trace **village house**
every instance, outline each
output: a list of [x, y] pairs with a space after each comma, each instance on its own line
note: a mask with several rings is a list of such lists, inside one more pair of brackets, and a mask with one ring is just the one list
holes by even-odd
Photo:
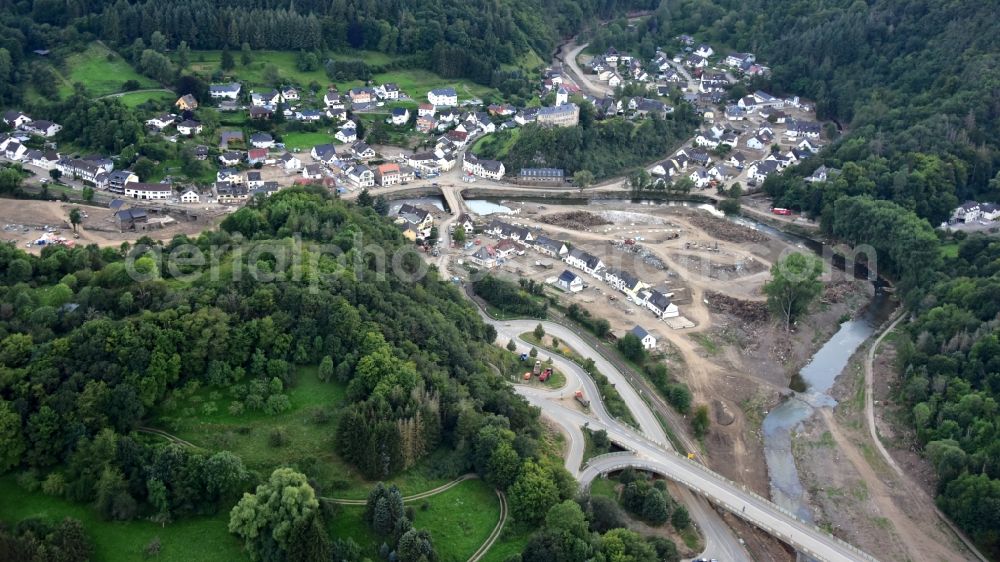
[[201, 133], [203, 128], [201, 123], [193, 120], [185, 120], [177, 124], [176, 129], [179, 134], [186, 136], [193, 136]]
[[980, 205], [980, 214], [981, 220], [988, 221], [994, 221], [1000, 218], [1000, 206], [992, 203], [984, 203]]
[[22, 126], [21, 129], [29, 134], [41, 136], [47, 138], [54, 136], [60, 131], [62, 130], [62, 126], [50, 121], [44, 120], [35, 120]]
[[344, 172], [345, 175], [350, 183], [356, 187], [359, 188], [373, 187], [375, 185], [374, 174], [369, 168], [361, 164], [357, 164], [348, 167]]
[[241, 89], [241, 84], [236, 82], [232, 83], [226, 84], [213, 84], [209, 86], [209, 94], [212, 99], [220, 99], [237, 100]]
[[493, 253], [486, 247], [482, 246], [469, 256], [469, 261], [478, 266], [488, 269], [493, 269], [496, 265], [496, 259]]
[[303, 109], [295, 113], [295, 120], [303, 122], [315, 122], [320, 121], [322, 117], [322, 113], [320, 111], [312, 109]]
[[386, 83], [376, 87], [376, 93], [380, 99], [391, 100], [398, 100], [400, 97], [400, 90], [397, 84], [393, 83]]
[[559, 288], [566, 292], [574, 293], [582, 291], [584, 287], [583, 279], [574, 273], [568, 270], [564, 270], [557, 279], [556, 284]]
[[470, 215], [466, 213], [462, 213], [458, 218], [455, 223], [457, 227], [461, 227], [467, 235], [473, 234], [475, 226], [473, 221]]
[[575, 268], [579, 269], [601, 280], [601, 275], [605, 267], [601, 259], [580, 249], [572, 249], [564, 259], [567, 264]]
[[217, 171], [217, 175], [216, 182], [224, 182], [236, 184], [240, 184], [244, 183], [244, 177], [237, 169], [231, 168], [222, 168]]
[[273, 115], [273, 110], [269, 107], [259, 107], [256, 106], [249, 108], [248, 113], [250, 118], [256, 120], [263, 120], [270, 119]]
[[180, 97], [174, 104], [179, 110], [184, 111], [192, 111], [198, 109], [198, 103], [196, 99], [191, 94], [187, 94]]
[[671, 318], [679, 316], [679, 310], [677, 306], [672, 303], [669, 296], [656, 290], [651, 290], [649, 295], [645, 300], [645, 306], [659, 318]]
[[428, 133], [435, 129], [437, 125], [437, 121], [432, 117], [421, 116], [416, 120], [415, 129], [419, 132], [424, 133]]
[[807, 182], [813, 183], [826, 181], [839, 174], [839, 170], [828, 168], [824, 165], [820, 165], [812, 174], [803, 179]]
[[408, 109], [404, 108], [393, 108], [390, 119], [392, 124], [396, 126], [402, 126], [407, 124], [410, 118], [410, 113]]
[[183, 192], [180, 197], [180, 202], [187, 204], [200, 203], [200, 195], [197, 191], [192, 188], [189, 188]]
[[22, 112], [10, 110], [5, 112], [3, 116], [3, 122], [11, 128], [18, 129], [31, 122], [32, 118]]
[[246, 183], [248, 187], [252, 190], [258, 188], [263, 187], [265, 182], [260, 171], [248, 171], [246, 175]]
[[27, 156], [28, 150], [25, 146], [15, 139], [11, 139], [5, 143], [5, 147], [3, 150], [4, 156], [8, 159], [14, 161], [19, 161]]
[[326, 163], [330, 162], [336, 158], [336, 149], [334, 144], [323, 144], [321, 145], [316, 145], [311, 149], [310, 154], [314, 161]]
[[494, 248], [497, 257], [504, 260], [512, 255], [524, 255], [525, 251], [524, 246], [510, 239], [506, 239], [498, 242]]
[[395, 163], [388, 163], [377, 166], [374, 173], [375, 177], [375, 182], [382, 187], [387, 187], [398, 184], [400, 181], [400, 176], [399, 165]]
[[165, 200], [169, 198], [172, 193], [172, 189], [170, 185], [164, 184], [152, 184], [136, 182], [130, 182], [124, 186], [124, 195], [133, 199], [154, 200]]
[[251, 145], [257, 148], [269, 149], [274, 146], [275, 143], [273, 137], [269, 133], [263, 132], [258, 132], [251, 135], [250, 139]]
[[395, 214], [395, 223], [409, 225], [415, 235], [414, 239], [421, 240], [430, 237], [434, 224], [433, 216], [427, 211], [418, 207], [403, 203]]
[[323, 171], [322, 167], [318, 164], [310, 164], [303, 167], [302, 172], [302, 176], [307, 180], [318, 180], [323, 178]]
[[710, 45], [703, 43], [694, 50], [694, 54], [701, 57], [708, 58], [714, 55], [714, 50]]
[[513, 225], [497, 220], [493, 220], [484, 231], [487, 234], [500, 239], [510, 239], [521, 242], [530, 243], [534, 241], [534, 237], [529, 229], [521, 226]]
[[352, 128], [345, 127], [342, 128], [334, 135], [335, 139], [343, 143], [351, 143], [357, 140], [357, 136], [356, 129]]
[[272, 90], [269, 92], [255, 92], [251, 93], [251, 105], [254, 107], [265, 107], [271, 109], [283, 101], [280, 92], [276, 90]]
[[608, 269], [604, 272], [604, 278], [605, 282], [612, 286], [612, 287], [625, 294], [631, 299], [635, 298], [641, 290], [648, 286], [634, 275], [626, 271], [612, 268]]
[[361, 141], [357, 141], [351, 145], [350, 150], [356, 159], [361, 160], [368, 160], [374, 158], [376, 154], [375, 150], [365, 142]]
[[365, 87], [360, 88], [354, 88], [348, 91], [348, 95], [353, 106], [370, 104], [376, 101], [376, 95], [374, 89]]
[[569, 251], [567, 246], [564, 242], [550, 238], [546, 236], [540, 236], [535, 240], [533, 245], [536, 251], [545, 255], [562, 259]]
[[503, 163], [495, 160], [481, 159], [470, 152], [465, 152], [462, 167], [463, 171], [476, 176], [490, 179], [499, 180], [503, 178], [505, 171]]
[[344, 110], [346, 107], [343, 99], [339, 92], [335, 90], [328, 90], [325, 94], [323, 99], [325, 107], [329, 109], [335, 109]]
[[952, 216], [952, 221], [962, 223], [972, 223], [979, 219], [981, 215], [981, 208], [979, 203], [974, 201], [966, 201], [954, 210]]
[[633, 335], [642, 343], [643, 349], [647, 350], [647, 351], [655, 349], [657, 341], [655, 337], [646, 330], [640, 326], [638, 324], [628, 332]]
[[249, 198], [249, 190], [246, 186], [239, 184], [235, 184], [228, 182], [216, 182], [215, 186], [215, 191], [217, 195], [217, 201], [221, 204], [232, 204], [244, 201]]
[[228, 167], [232, 167], [238, 165], [242, 160], [242, 155], [240, 152], [232, 151], [228, 151], [221, 154], [218, 158], [219, 162], [224, 166]]
[[302, 161], [297, 157], [290, 153], [287, 152], [277, 159], [278, 164], [286, 171], [298, 171], [302, 166]]
[[427, 95], [428, 99], [428, 102], [436, 107], [442, 107], [454, 106], [458, 104], [458, 99], [456, 91], [452, 88], [443, 88], [429, 91]]
[[264, 148], [255, 148], [248, 151], [247, 156], [247, 161], [251, 166], [259, 164], [263, 165], [267, 162], [268, 154], [268, 149]]
[[56, 168], [66, 177], [79, 179], [83, 181], [98, 185], [98, 179], [102, 174], [106, 175], [107, 171], [103, 168], [95, 163], [87, 160], [63, 158], [57, 163]]
[[124, 194], [126, 185], [137, 182], [139, 181], [139, 177], [130, 170], [124, 169], [126, 170], [116, 170], [108, 174], [107, 183], [107, 190], [110, 192], [120, 194]]
[[47, 151], [34, 150], [29, 152], [26, 156], [32, 165], [47, 171], [55, 169], [61, 157], [59, 153], [51, 150]]
[[169, 114], [162, 114], [145, 121], [146, 126], [150, 129], [160, 132], [172, 125], [176, 122], [176, 116]]
[[300, 99], [300, 95], [298, 90], [293, 87], [287, 86], [281, 89], [281, 95], [282, 101], [295, 101]]

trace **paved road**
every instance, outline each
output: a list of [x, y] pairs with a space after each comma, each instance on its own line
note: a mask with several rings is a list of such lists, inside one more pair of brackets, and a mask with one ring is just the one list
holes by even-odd
[[[630, 428], [612, 418], [603, 406], [593, 382], [578, 366], [557, 356], [552, 356], [553, 363], [567, 375], [567, 385], [564, 390], [553, 390], [517, 385], [517, 391], [567, 431], [570, 438], [570, 457], [578, 458], [582, 451], [582, 433], [571, 428], [587, 424], [594, 429], [604, 429], [612, 440], [634, 454], [609, 456], [593, 460], [582, 471], [567, 463], [567, 468], [586, 485], [600, 474], [630, 466], [663, 474], [793, 546], [798, 550], [821, 560], [840, 561], [869, 560], [873, 558], [850, 545], [801, 520], [769, 501], [669, 449], [661, 429], [653, 428], [642, 414], [648, 407], [613, 366], [606, 364], [609, 380], [621, 380], [617, 387], [639, 423], [641, 431]], [[700, 525], [706, 537], [706, 556], [726, 560], [742, 560], [748, 557], [722, 520], [711, 522], [712, 510], [693, 509], [691, 513], [710, 517]], [[596, 359], [600, 356], [569, 330], [557, 324], [542, 322], [546, 331]], [[487, 318], [505, 340], [535, 327], [536, 321], [497, 321]], [[592, 400], [590, 412], [583, 412], [573, 406], [571, 395], [578, 388], [583, 388]], [[521, 349], [528, 349], [527, 343], [514, 339]]]
[[[606, 410], [594, 381], [580, 366], [562, 357], [542, 350], [538, 353], [540, 358], [551, 358], [554, 366], [566, 375], [567, 383], [562, 389], [547, 389], [517, 385], [517, 391], [542, 410], [547, 417], [559, 425], [568, 438], [569, 447], [565, 457], [565, 468], [580, 481], [584, 476], [581, 466], [585, 444], [581, 428], [585, 423], [599, 429], [613, 428], [621, 434], [638, 434], [647, 442], [664, 451], [673, 449], [661, 425], [637, 391], [628, 383], [626, 376], [586, 343], [578, 334], [562, 325], [543, 321], [542, 325], [547, 334], [555, 336], [586, 358], [593, 359], [598, 369], [613, 383], [639, 425], [639, 432], [614, 418]], [[705, 549], [700, 556], [731, 562], [739, 562], [751, 560], [732, 530], [711, 507], [705, 499], [684, 489], [677, 499], [686, 506], [705, 537]], [[502, 342], [513, 338], [520, 352], [528, 352], [532, 346], [517, 336], [532, 330], [539, 322], [528, 320], [495, 321], [484, 315], [484, 319], [495, 326]], [[591, 409], [586, 412], [580, 410], [572, 396], [579, 388], [591, 399]], [[591, 478], [583, 482], [588, 487]]]
[[571, 42], [562, 46], [557, 57], [563, 62], [571, 80], [575, 83], [585, 92], [593, 96], [601, 98], [609, 96], [613, 94], [613, 88], [607, 85], [591, 79], [579, 67], [577, 63], [577, 56], [589, 44], [576, 45]]

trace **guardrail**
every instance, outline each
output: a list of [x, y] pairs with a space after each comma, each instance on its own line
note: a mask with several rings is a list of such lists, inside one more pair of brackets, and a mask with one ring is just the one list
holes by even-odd
[[[802, 552], [820, 560], [826, 559], [823, 555], [805, 547], [790, 534], [754, 519], [743, 510], [709, 494], [703, 489], [692, 482], [686, 482], [679, 474], [671, 474], [666, 468], [636, 457], [633, 461], [617, 463], [607, 467], [595, 468], [600, 474], [628, 468], [637, 468], [657, 473], [671, 479], [700, 494], [714, 503], [778, 538], [794, 546]], [[796, 524], [809, 528], [817, 534], [833, 542], [839, 547], [852, 553], [862, 560], [878, 562], [876, 558], [847, 542], [830, 534], [817, 526], [803, 520], [795, 514], [748, 489], [744, 486], [735, 483], [702, 465], [679, 455], [673, 454], [676, 458], [687, 462], [689, 466], [696, 467], [706, 476], [727, 487], [737, 488], [763, 505], [757, 508], [776, 511], [790, 519]], [[624, 456], [616, 453], [590, 459], [588, 467], [598, 458]]]

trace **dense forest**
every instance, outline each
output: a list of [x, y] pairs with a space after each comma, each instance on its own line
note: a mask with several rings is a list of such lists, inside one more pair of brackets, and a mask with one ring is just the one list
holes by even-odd
[[182, 0], [167, 2], [151, 0], [40, 0], [8, 3], [0, 17], [0, 103], [19, 100], [23, 84], [35, 81], [42, 85], [53, 76], [44, 65], [30, 60], [30, 52], [97, 38], [117, 48], [132, 47], [137, 41], [150, 46], [155, 31], [164, 35], [166, 48], [175, 49], [183, 42], [191, 49], [274, 49], [321, 53], [331, 50], [367, 49], [410, 58], [408, 64], [432, 70], [445, 77], [466, 77], [486, 84], [507, 79], [499, 66], [516, 63], [531, 50], [546, 60], [561, 38], [575, 34], [588, 23], [632, 10], [654, 8], [655, 0], [517, 0], [489, 1], [424, 0], [413, 2], [346, 0], [329, 1], [311, 0]]
[[[515, 486], [524, 470], [559, 487], [550, 504], [574, 496], [576, 487], [566, 471], [539, 460], [537, 411], [526, 404], [484, 363], [496, 332], [481, 321], [452, 285], [440, 282], [435, 273], [409, 280], [420, 260], [393, 226], [371, 209], [345, 205], [318, 189], [299, 187], [253, 203], [226, 219], [221, 230], [207, 232], [194, 239], [179, 237], [161, 247], [145, 239], [157, 252], [226, 250], [221, 264], [169, 266], [156, 260], [149, 248], [48, 247], [37, 257], [3, 244], [0, 252], [0, 472], [14, 471], [52, 494], [93, 505], [102, 516], [116, 521], [152, 516], [164, 520], [225, 509], [262, 478], [233, 453], [151, 443], [134, 433], [159, 405], [192, 384], [223, 390], [242, 388], [249, 411], [282, 412], [289, 406], [284, 390], [297, 385], [301, 365], [319, 365], [321, 379], [347, 384], [347, 407], [339, 411], [335, 447], [342, 458], [373, 478], [394, 476], [434, 451], [445, 451], [436, 464], [441, 475], [456, 475], [473, 468], [501, 487]], [[379, 272], [376, 246], [390, 256], [401, 249], [401, 275]], [[293, 247], [292, 231], [303, 237], [301, 262], [276, 257]], [[546, 509], [535, 497], [530, 508], [512, 500], [515, 509]]]
[[542, 167], [563, 168], [568, 176], [580, 171], [589, 171], [597, 181], [613, 177], [639, 167], [668, 153], [692, 134], [698, 121], [688, 106], [684, 104], [664, 119], [653, 117], [634, 122], [623, 118], [616, 118], [600, 121], [596, 119], [593, 104], [580, 103], [580, 119], [578, 127], [544, 127], [531, 124], [520, 129], [501, 131], [492, 135], [475, 147], [481, 157], [503, 160], [508, 172], [515, 172], [521, 168]]
[[[611, 44], [650, 51], [657, 45], [677, 45], [675, 36], [688, 32], [720, 49], [751, 51], [773, 68], [773, 76], [751, 84], [779, 94], [793, 94], [815, 99], [819, 118], [835, 120], [844, 128], [843, 136], [811, 161], [767, 180], [764, 187], [778, 205], [801, 210], [820, 219], [824, 232], [854, 244], [866, 244], [875, 251], [880, 272], [895, 280], [914, 319], [901, 342], [900, 366], [905, 382], [896, 397], [910, 408], [909, 416], [939, 477], [937, 502], [994, 557], [1000, 557], [1000, 377], [998, 257], [1000, 246], [993, 236], [957, 234], [947, 242], [955, 252], [945, 252], [933, 227], [946, 219], [962, 200], [995, 201], [1000, 198], [1000, 29], [994, 3], [911, 0], [794, 0], [776, 3], [759, 0], [669, 0], [633, 29], [615, 23], [594, 33], [594, 48], [601, 49]], [[806, 183], [802, 179], [822, 164], [842, 171], [825, 183]]]

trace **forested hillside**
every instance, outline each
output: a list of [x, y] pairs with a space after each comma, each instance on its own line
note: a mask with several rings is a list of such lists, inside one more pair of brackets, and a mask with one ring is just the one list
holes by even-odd
[[406, 66], [426, 68], [446, 77], [466, 77], [486, 84], [503, 78], [500, 65], [517, 63], [531, 49], [546, 60], [560, 38], [576, 34], [585, 24], [633, 10], [654, 8], [655, 0], [507, 0], [497, 1], [423, 0], [408, 3], [358, 0], [181, 0], [166, 2], [155, 0], [42, 0], [9, 4], [0, 15], [0, 103], [16, 99], [21, 90], [16, 84], [52, 76], [29, 58], [32, 51], [66, 45], [82, 39], [100, 39], [117, 48], [132, 46], [138, 38], [150, 46], [154, 31], [166, 36], [166, 48], [176, 48], [183, 40], [191, 49], [275, 49], [321, 53], [331, 50], [367, 49], [407, 57]]
[[[795, 208], [820, 218], [825, 232], [855, 244], [868, 244], [876, 250], [879, 270], [897, 282], [915, 318], [902, 339], [901, 370], [906, 381], [897, 398], [911, 407], [912, 421], [940, 478], [938, 500], [943, 509], [995, 557], [1000, 557], [1000, 382], [998, 323], [1000, 245], [993, 236], [957, 234], [950, 243], [957, 256], [944, 252], [933, 226], [948, 218], [952, 209], [964, 199], [1000, 200], [1000, 26], [995, 3], [924, 0], [790, 0], [776, 3], [759, 0], [667, 0], [656, 13], [632, 30], [618, 23], [598, 31], [593, 39], [597, 50], [612, 44], [650, 50], [656, 45], [677, 45], [675, 36], [686, 32], [723, 50], [751, 51], [773, 68], [773, 75], [752, 85], [779, 94], [793, 94], [815, 99], [819, 117], [835, 120], [844, 127], [844, 136], [816, 158], [783, 174], [770, 176], [764, 186], [777, 205]], [[821, 164], [842, 170], [840, 175], [824, 183], [806, 183], [802, 179]]]
[[[346, 385], [346, 405], [326, 404], [338, 429], [331, 443], [342, 459], [373, 479], [394, 476], [437, 451], [436, 473], [449, 477], [479, 467], [487, 478], [499, 465], [486, 462], [502, 448], [505, 487], [516, 480], [523, 460], [547, 479], [554, 478], [548, 466], [537, 466], [538, 415], [486, 363], [495, 334], [451, 286], [432, 274], [412, 280], [378, 270], [377, 246], [389, 256], [404, 247], [407, 253], [399, 262], [402, 272], [414, 271], [420, 259], [389, 222], [372, 211], [332, 200], [324, 191], [289, 189], [232, 214], [219, 231], [207, 232], [192, 241], [180, 236], [161, 249], [165, 254], [186, 243], [207, 253], [213, 248], [223, 256], [216, 267], [193, 263], [171, 267], [135, 250], [49, 247], [36, 257], [4, 244], [0, 251], [0, 474], [12, 471], [33, 482], [43, 482], [47, 493], [94, 505], [104, 518], [122, 520], [155, 515], [167, 519], [227, 509], [262, 476], [230, 452], [186, 448], [141, 438], [135, 431], [142, 424], [157, 424], [156, 412], [167, 402], [181, 399], [197, 388], [244, 397], [231, 416], [279, 414], [290, 407], [287, 392], [299, 385], [304, 366], [319, 365], [319, 377], [328, 384]], [[293, 246], [291, 232], [300, 233], [304, 250], [300, 262], [275, 257]], [[314, 242], [332, 243], [322, 259]], [[332, 258], [343, 250], [346, 260]]]

